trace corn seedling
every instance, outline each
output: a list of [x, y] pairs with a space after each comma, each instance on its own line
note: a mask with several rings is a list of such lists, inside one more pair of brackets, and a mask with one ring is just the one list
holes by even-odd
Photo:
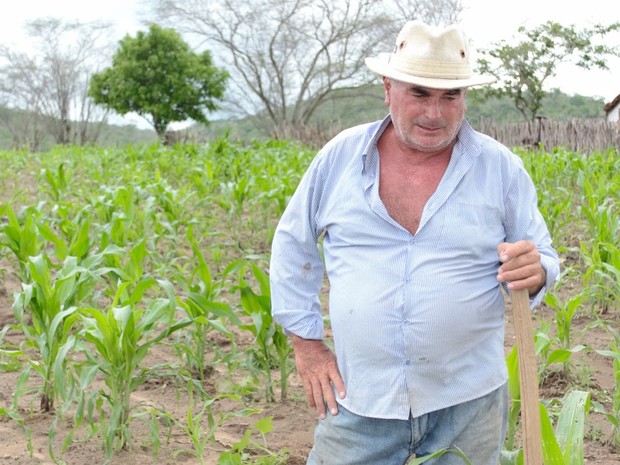
[[556, 421], [555, 432], [545, 404], [540, 404], [541, 412], [542, 434], [544, 463], [548, 465], [581, 465], [585, 464], [584, 453], [584, 441], [586, 420], [591, 407], [590, 394], [584, 391], [570, 391], [563, 400], [561, 409]]
[[[209, 396], [202, 388], [201, 384], [192, 379], [187, 380], [188, 392], [187, 412], [185, 417], [185, 421], [169, 418], [170, 421], [182, 429], [188, 436], [192, 442], [193, 450], [187, 449], [183, 449], [175, 451], [174, 455], [187, 454], [195, 457], [201, 465], [207, 464], [206, 459], [206, 448], [215, 441], [215, 433], [218, 427], [224, 423], [228, 418], [235, 416], [247, 416], [259, 413], [257, 409], [250, 409], [244, 408], [238, 411], [224, 413], [220, 412], [216, 414], [212, 411], [216, 402], [224, 398], [236, 401], [240, 401], [237, 396], [226, 394], [221, 394], [214, 397]], [[194, 409], [202, 403], [198, 411]], [[199, 393], [198, 399], [194, 394]]]
[[554, 292], [549, 292], [545, 297], [545, 303], [551, 307], [554, 311], [555, 331], [552, 340], [552, 344], [556, 349], [551, 353], [542, 366], [542, 369], [546, 368], [549, 364], [564, 358], [563, 365], [564, 376], [569, 378], [571, 369], [570, 360], [570, 356], [574, 353], [584, 349], [584, 345], [578, 345], [572, 348], [572, 323], [574, 318], [583, 298], [583, 294], [579, 294], [570, 298], [564, 303]]
[[136, 283], [133, 290], [129, 290], [131, 283], [120, 283], [113, 303], [103, 311], [95, 308], [81, 308], [80, 313], [84, 324], [86, 340], [92, 344], [94, 351], [85, 352], [90, 364], [97, 366], [108, 390], [101, 393], [109, 409], [109, 417], [105, 429], [103, 439], [108, 463], [115, 448], [128, 448], [130, 437], [129, 425], [132, 419], [131, 394], [141, 385], [149, 379], [159, 374], [164, 367], [147, 368], [140, 365], [151, 348], [175, 332], [191, 324], [191, 319], [174, 320], [175, 300], [170, 297], [150, 300], [144, 309], [138, 307], [147, 291], [159, 285], [169, 290], [169, 284], [150, 278]]
[[9, 205], [3, 204], [0, 208], [0, 215], [6, 217], [7, 221], [0, 224], [0, 245], [7, 247], [14, 255], [17, 259], [19, 264], [19, 270], [18, 277], [23, 281], [27, 281], [28, 277], [27, 270], [29, 257], [36, 256], [42, 252], [44, 245], [44, 240], [39, 233], [37, 225], [37, 219], [41, 214], [33, 207], [26, 209], [22, 213], [20, 218]]
[[66, 359], [77, 343], [74, 327], [78, 318], [77, 307], [93, 290], [97, 282], [97, 277], [89, 272], [86, 268], [78, 266], [76, 257], [67, 257], [61, 269], [53, 276], [48, 264], [48, 260], [43, 254], [29, 258], [28, 271], [33, 280], [30, 284], [22, 283], [22, 291], [15, 295], [13, 310], [27, 341], [27, 345], [37, 349], [38, 359], [27, 357], [30, 364], [43, 380], [41, 391], [41, 410], [52, 411], [57, 395], [61, 395], [66, 400]]
[[47, 182], [47, 191], [53, 201], [59, 202], [62, 196], [67, 189], [67, 179], [65, 167], [66, 163], [60, 163], [55, 172], [47, 167], [42, 170], [42, 176]]
[[186, 272], [190, 278], [179, 283], [185, 288], [186, 297], [178, 300], [179, 306], [183, 308], [189, 317], [193, 319], [193, 324], [187, 329], [184, 341], [179, 340], [175, 346], [178, 352], [184, 356], [187, 362], [187, 367], [190, 372], [196, 374], [203, 380], [205, 370], [207, 366], [206, 358], [208, 337], [211, 329], [215, 330], [232, 340], [233, 336], [228, 326], [230, 324], [236, 327], [242, 324], [229, 305], [220, 301], [220, 295], [225, 289], [227, 282], [227, 277], [240, 268], [241, 263], [237, 261], [228, 265], [218, 280], [214, 279], [207, 262], [193, 233], [193, 226], [189, 225], [186, 235], [192, 249], [197, 264], [191, 272]]
[[620, 333], [609, 326], [605, 326], [612, 339], [610, 346], [610, 350], [597, 350], [596, 352], [600, 354], [611, 358], [614, 377], [614, 386], [611, 401], [611, 407], [609, 411], [606, 411], [603, 406], [597, 403], [597, 408], [599, 412], [603, 413], [611, 425], [610, 443], [615, 447], [620, 449]]
[[[171, 418], [171, 421], [180, 426], [191, 440], [194, 450], [184, 449], [176, 451], [174, 455], [187, 454], [194, 456], [201, 465], [206, 465], [205, 452], [207, 445], [213, 441], [217, 424], [212, 411], [213, 404], [216, 399], [208, 397], [204, 391], [199, 400], [194, 398], [194, 390], [198, 389], [200, 393], [202, 389], [193, 382], [193, 380], [189, 380], [188, 385], [188, 390], [187, 413], [184, 422]], [[197, 412], [195, 409], [202, 399], [202, 405]], [[206, 419], [206, 425], [204, 424]]]
[[[233, 444], [229, 450], [221, 454], [216, 465], [285, 465], [287, 462], [288, 452], [285, 450], [274, 452], [269, 449], [267, 445], [266, 436], [272, 429], [272, 417], [266, 417], [255, 422], [253, 426], [245, 431], [244, 435], [241, 440]], [[257, 435], [261, 438], [260, 442], [252, 438]]]
[[[239, 279], [239, 291], [244, 315], [250, 318], [250, 323], [241, 325], [241, 329], [249, 331], [254, 335], [255, 341], [258, 346], [258, 351], [252, 352], [254, 358], [266, 379], [265, 392], [265, 399], [270, 402], [275, 400], [271, 372], [272, 367], [277, 364], [280, 369], [280, 378], [281, 400], [286, 400], [288, 389], [288, 378], [291, 371], [290, 356], [292, 349], [288, 340], [281, 327], [274, 322], [271, 313], [270, 285], [268, 275], [253, 263], [250, 263], [250, 269], [260, 288], [260, 294], [256, 294], [240, 272]], [[277, 359], [276, 361], [272, 353], [275, 348]]]
[[567, 369], [570, 358], [575, 354], [588, 348], [580, 343], [570, 348], [556, 348], [557, 342], [555, 336], [550, 336], [551, 332], [551, 325], [546, 322], [542, 322], [534, 337], [535, 350], [537, 357], [540, 361], [538, 368], [538, 372], [539, 378], [542, 378], [549, 367], [554, 364], [562, 364], [564, 370], [564, 374], [567, 374]]
[[73, 220], [68, 217], [70, 213], [65, 206], [56, 205], [54, 210], [56, 214], [60, 215], [60, 219], [54, 222], [41, 222], [39, 225], [39, 233], [48, 243], [53, 244], [56, 256], [60, 261], [64, 261], [68, 255], [77, 257], [78, 262], [84, 259], [88, 256], [91, 247], [90, 236], [90, 219], [87, 212], [83, 210], [79, 212]]

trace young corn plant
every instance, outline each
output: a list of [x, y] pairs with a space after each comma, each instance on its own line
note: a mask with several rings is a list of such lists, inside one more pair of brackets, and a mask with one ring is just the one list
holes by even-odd
[[554, 348], [550, 351], [543, 352], [542, 349], [538, 354], [547, 353], [540, 368], [541, 372], [545, 370], [551, 363], [562, 362], [563, 376], [568, 379], [571, 373], [571, 366], [570, 357], [575, 353], [586, 348], [582, 344], [572, 346], [573, 334], [573, 320], [579, 308], [584, 297], [583, 293], [577, 295], [570, 298], [565, 302], [555, 293], [551, 292], [545, 296], [545, 303], [554, 310], [555, 333], [551, 339], [547, 338], [545, 342], [550, 344]]
[[584, 447], [585, 427], [591, 407], [590, 393], [583, 391], [576, 390], [570, 392], [564, 397], [554, 430], [548, 411], [544, 404], [540, 404], [543, 460], [545, 464], [570, 465], [584, 465], [585, 461], [584, 454]]
[[593, 301], [598, 304], [601, 309], [601, 313], [607, 313], [611, 310], [618, 309], [618, 304], [620, 296], [620, 250], [616, 244], [612, 243], [595, 242], [590, 244], [582, 240], [581, 245], [581, 255], [587, 268], [583, 278], [585, 289], [589, 289]]
[[[617, 174], [612, 178], [612, 174], [597, 167], [589, 175], [583, 178], [582, 185], [584, 196], [581, 212], [586, 221], [588, 232], [586, 240], [581, 241], [581, 253], [588, 268], [584, 277], [584, 285], [597, 287], [599, 291], [607, 289], [607, 280], [610, 269], [617, 268], [614, 262], [618, 265], [618, 245], [620, 241], [620, 218], [617, 212], [618, 198], [617, 192], [620, 187], [620, 179]], [[594, 294], [595, 299], [605, 310], [617, 303], [613, 294], [599, 293]]]
[[9, 204], [4, 204], [0, 206], [0, 216], [5, 217], [8, 221], [0, 223], [0, 245], [8, 248], [18, 260], [19, 266], [18, 278], [22, 281], [29, 281], [27, 270], [29, 257], [38, 255], [42, 253], [45, 242], [38, 229], [38, 219], [42, 214], [34, 207], [25, 208], [19, 217]]
[[[101, 395], [109, 411], [107, 420], [104, 425], [103, 439], [106, 456], [106, 463], [110, 463], [114, 450], [128, 448], [130, 441], [130, 424], [133, 418], [131, 400], [132, 393], [147, 380], [160, 375], [169, 366], [143, 367], [142, 362], [152, 348], [177, 331], [191, 324], [191, 319], [175, 320], [175, 298], [172, 294], [170, 283], [147, 278], [137, 283], [121, 283], [118, 287], [115, 298], [106, 309], [81, 308], [80, 312], [85, 330], [85, 339], [92, 344], [92, 349], [85, 353], [90, 364], [97, 367], [105, 383], [107, 390], [102, 390]], [[157, 292], [159, 286], [167, 292], [167, 297], [148, 299], [144, 298], [147, 291]], [[139, 306], [145, 302], [144, 308]]]
[[[248, 465], [252, 464], [261, 465], [286, 465], [288, 462], [288, 451], [284, 450], [276, 452], [271, 451], [267, 445], [266, 435], [272, 430], [272, 417], [265, 417], [255, 422], [251, 428], [246, 429], [243, 437], [231, 446], [230, 450], [223, 452], [218, 459], [217, 465]], [[254, 439], [255, 436], [259, 436], [260, 440]]]
[[60, 163], [55, 172], [48, 168], [44, 168], [41, 173], [47, 183], [44, 187], [51, 199], [56, 202], [60, 201], [68, 186], [66, 171], [66, 163]]
[[[201, 465], [206, 465], [205, 457], [206, 453], [206, 448], [214, 439], [215, 432], [217, 425], [215, 417], [213, 413], [213, 405], [216, 399], [208, 397], [206, 393], [200, 396], [200, 399], [195, 399], [194, 390], [203, 390], [198, 386], [196, 386], [192, 379], [188, 381], [188, 392], [187, 411], [185, 421], [181, 421], [171, 416], [167, 417], [171, 421], [182, 429], [191, 440], [194, 449], [182, 449], [175, 451], [174, 455], [187, 454], [194, 456]], [[197, 410], [200, 400], [202, 400], [202, 406]], [[206, 429], [204, 424], [206, 419]], [[165, 411], [162, 415], [166, 415]]]
[[231, 417], [248, 416], [260, 413], [258, 409], [242, 408], [238, 411], [214, 412], [215, 403], [225, 398], [241, 404], [240, 397], [229, 394], [219, 394], [213, 397], [205, 392], [200, 382], [193, 379], [186, 379], [188, 390], [187, 412], [184, 420], [175, 418], [166, 412], [160, 412], [163, 418], [183, 430], [192, 442], [193, 449], [178, 449], [172, 455], [188, 454], [196, 458], [201, 465], [207, 465], [206, 451], [208, 447], [214, 443], [216, 430]]
[[612, 362], [614, 381], [614, 387], [611, 399], [611, 407], [608, 411], [601, 405], [597, 403], [596, 405], [599, 412], [603, 413], [611, 425], [611, 431], [609, 441], [612, 446], [620, 451], [620, 333], [609, 325], [604, 326], [612, 338], [609, 350], [597, 350], [596, 352], [600, 354], [611, 358]]
[[70, 213], [66, 207], [62, 206], [56, 205], [55, 212], [60, 216], [57, 220], [40, 223], [38, 227], [40, 235], [50, 244], [53, 244], [56, 256], [58, 260], [63, 261], [69, 256], [77, 257], [78, 263], [87, 257], [91, 248], [90, 228], [91, 224], [88, 212], [84, 209], [78, 212], [75, 218], [69, 218]]
[[[590, 394], [584, 391], [571, 391], [563, 400], [554, 431], [548, 409], [541, 401], [540, 405], [542, 444], [543, 457], [545, 465], [584, 465], [583, 449], [585, 433], [585, 424], [591, 407]], [[523, 449], [516, 446], [516, 440], [520, 426], [520, 416], [521, 408], [518, 359], [516, 345], [506, 358], [509, 379], [508, 384], [511, 402], [507, 435], [500, 458], [500, 465], [523, 465]]]
[[[266, 273], [252, 262], [249, 266], [253, 276], [259, 284], [260, 294], [256, 294], [243, 276], [243, 272], [239, 272], [239, 289], [244, 316], [249, 317], [250, 323], [241, 325], [241, 329], [250, 331], [253, 335], [259, 350], [251, 352], [266, 380], [265, 387], [265, 399], [269, 402], [275, 401], [271, 371], [272, 367], [278, 366], [280, 370], [280, 400], [286, 400], [288, 393], [288, 379], [292, 369], [290, 358], [292, 348], [282, 328], [274, 322], [271, 313], [271, 304], [269, 279]], [[276, 359], [273, 354], [275, 350]]]
[[[78, 319], [77, 306], [90, 296], [98, 281], [98, 277], [83, 266], [78, 266], [76, 257], [67, 257], [59, 271], [54, 276], [48, 264], [48, 260], [43, 254], [29, 258], [27, 269], [32, 282], [22, 284], [22, 291], [16, 293], [13, 305], [13, 312], [25, 337], [27, 346], [36, 349], [37, 358], [26, 356], [30, 366], [39, 374], [43, 381], [43, 385], [40, 389], [42, 411], [49, 411], [53, 409], [55, 401], [60, 394], [67, 401], [66, 370], [66, 361], [69, 354], [75, 347], [77, 343], [75, 326]], [[23, 354], [30, 353], [24, 349]]]
[[208, 264], [193, 234], [193, 229], [190, 224], [186, 234], [197, 263], [194, 269], [190, 272], [188, 281], [184, 283], [186, 295], [185, 299], [178, 299], [179, 306], [183, 308], [189, 317], [193, 320], [193, 324], [187, 330], [184, 338], [175, 344], [176, 350], [183, 355], [187, 362], [187, 370], [204, 381], [204, 374], [208, 364], [206, 359], [208, 340], [211, 330], [215, 330], [232, 340], [233, 335], [228, 326], [240, 327], [241, 322], [228, 304], [220, 301], [220, 296], [227, 284], [227, 277], [231, 275], [241, 267], [241, 261], [235, 261], [225, 268], [220, 279], [214, 279]]

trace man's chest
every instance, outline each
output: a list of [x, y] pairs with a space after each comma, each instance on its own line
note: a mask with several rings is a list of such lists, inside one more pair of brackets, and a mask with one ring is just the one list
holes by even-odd
[[437, 188], [445, 169], [423, 170], [416, 172], [403, 172], [391, 167], [387, 167], [380, 172], [379, 195], [387, 211], [392, 218], [411, 233], [415, 234], [419, 226], [424, 208], [429, 199]]

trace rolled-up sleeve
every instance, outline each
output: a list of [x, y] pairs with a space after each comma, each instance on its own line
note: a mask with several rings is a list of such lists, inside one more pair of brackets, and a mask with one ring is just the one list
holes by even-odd
[[321, 170], [323, 159], [320, 153], [313, 161], [300, 182], [277, 226], [273, 239], [270, 266], [270, 278], [272, 309], [272, 316], [286, 331], [307, 339], [322, 339], [324, 335], [324, 328], [321, 305], [319, 295], [324, 276], [324, 266], [318, 243], [321, 231], [317, 229], [315, 218], [321, 198], [322, 183]]

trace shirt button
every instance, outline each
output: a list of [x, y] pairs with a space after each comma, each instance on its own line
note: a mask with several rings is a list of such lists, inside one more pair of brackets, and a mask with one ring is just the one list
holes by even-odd
[[405, 365], [409, 366], [411, 365], [411, 361], [410, 360], [406, 360], [405, 363]]

